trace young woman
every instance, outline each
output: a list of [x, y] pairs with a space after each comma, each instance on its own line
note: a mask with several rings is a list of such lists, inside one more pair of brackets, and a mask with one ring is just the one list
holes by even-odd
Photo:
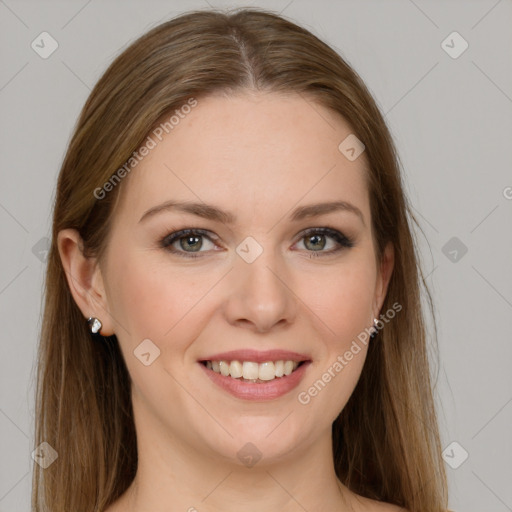
[[154, 28], [131, 45], [109, 67], [87, 100], [72, 138], [58, 180], [39, 358], [36, 445], [46, 443], [58, 456], [47, 468], [34, 464], [33, 510], [58, 512], [269, 511], [383, 511], [438, 512], [447, 510], [446, 483], [429, 375], [424, 317], [420, 297], [422, 279], [411, 229], [413, 218], [403, 191], [398, 161], [390, 134], [375, 103], [359, 77], [337, 53], [306, 30], [272, 13], [254, 9], [228, 13], [209, 11], [188, 13]]

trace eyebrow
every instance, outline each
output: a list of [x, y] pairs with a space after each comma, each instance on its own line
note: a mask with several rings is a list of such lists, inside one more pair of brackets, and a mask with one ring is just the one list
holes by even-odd
[[[236, 221], [236, 216], [213, 205], [202, 203], [183, 201], [173, 201], [171, 200], [151, 208], [146, 211], [139, 220], [139, 223], [161, 212], [168, 211], [177, 211], [192, 214], [207, 219], [220, 222], [226, 224], [234, 224]], [[290, 221], [297, 221], [334, 212], [343, 211], [352, 213], [359, 217], [364, 226], [365, 224], [364, 217], [360, 209], [354, 205], [346, 201], [333, 201], [297, 207], [290, 215]]]

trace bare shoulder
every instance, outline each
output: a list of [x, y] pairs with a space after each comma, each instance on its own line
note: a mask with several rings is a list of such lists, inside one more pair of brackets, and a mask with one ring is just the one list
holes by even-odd
[[359, 495], [353, 494], [353, 501], [352, 505], [354, 512], [408, 512], [408, 510], [397, 505], [385, 502], [379, 501], [364, 497]]
[[399, 506], [389, 503], [370, 500], [371, 502], [365, 510], [368, 512], [408, 512], [408, 510]]
[[[409, 510], [394, 504], [374, 500], [354, 494], [355, 502], [352, 504], [354, 512], [409, 512]], [[449, 509], [445, 512], [456, 512]]]

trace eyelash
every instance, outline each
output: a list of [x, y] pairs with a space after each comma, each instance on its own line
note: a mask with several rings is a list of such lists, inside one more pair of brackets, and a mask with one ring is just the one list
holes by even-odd
[[[337, 248], [326, 251], [306, 251], [311, 253], [311, 257], [322, 257], [331, 255], [347, 248], [352, 248], [354, 245], [354, 240], [333, 228], [324, 227], [320, 228], [310, 228], [300, 233], [299, 241], [309, 236], [320, 234], [330, 237], [338, 244]], [[208, 238], [212, 243], [214, 242], [209, 235], [210, 232], [206, 230], [193, 228], [176, 231], [165, 236], [160, 242], [160, 246], [171, 253], [186, 258], [196, 258], [201, 257], [201, 252], [208, 252], [206, 251], [199, 251], [195, 253], [177, 250], [172, 248], [172, 244], [177, 241], [188, 236], [194, 236], [199, 235]]]

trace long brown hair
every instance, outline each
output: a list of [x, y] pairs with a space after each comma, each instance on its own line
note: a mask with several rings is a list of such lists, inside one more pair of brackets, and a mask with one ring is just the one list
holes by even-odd
[[[58, 460], [45, 470], [34, 463], [32, 506], [35, 512], [103, 511], [129, 487], [137, 470], [137, 448], [130, 394], [130, 378], [115, 335], [98, 342], [92, 338], [82, 314], [71, 295], [57, 247], [57, 235], [61, 229], [75, 228], [82, 238], [84, 255], [103, 258], [122, 181], [99, 201], [93, 192], [104, 185], [141, 145], [158, 120], [193, 97], [198, 99], [214, 92], [234, 92], [245, 89], [301, 94], [306, 101], [314, 101], [341, 115], [364, 144], [376, 255], [378, 262], [388, 241], [395, 249], [394, 268], [382, 312], [399, 303], [403, 308], [370, 345], [361, 377], [349, 401], [333, 425], [333, 452], [337, 476], [346, 486], [360, 495], [400, 505], [412, 512], [438, 512], [446, 510], [447, 488], [429, 370], [426, 324], [420, 298], [424, 282], [411, 225], [416, 222], [404, 194], [398, 157], [384, 119], [361, 79], [335, 51], [306, 30], [277, 15], [260, 9], [246, 9], [233, 12], [193, 11], [157, 26], [134, 42], [115, 59], [94, 88], [81, 113], [59, 174], [54, 209], [52, 241], [47, 262], [44, 312], [38, 358], [35, 445], [47, 441], [58, 453]], [[433, 316], [431, 296], [425, 287], [430, 311]]]

